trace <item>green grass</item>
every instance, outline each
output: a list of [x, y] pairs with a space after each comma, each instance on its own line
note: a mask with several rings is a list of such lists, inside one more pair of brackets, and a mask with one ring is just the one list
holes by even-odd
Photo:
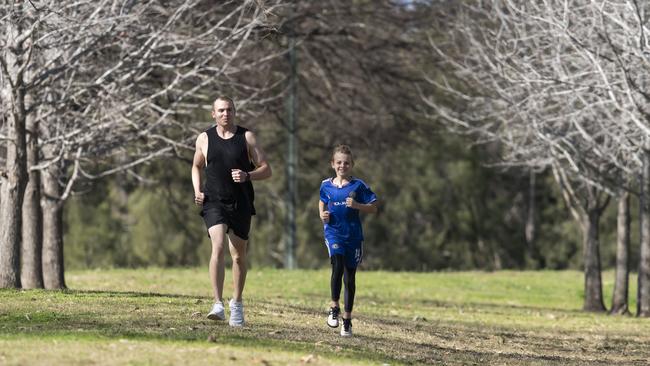
[[[207, 269], [162, 269], [73, 271], [67, 273], [68, 291], [0, 290], [0, 365], [65, 364], [81, 365], [92, 364], [173, 365], [177, 364], [262, 365], [390, 365], [413, 364], [480, 365], [486, 364], [517, 365], [647, 364], [650, 354], [650, 320], [627, 316], [614, 316], [581, 312], [583, 274], [574, 271], [424, 273], [358, 272], [353, 339], [344, 339], [323, 324], [329, 292], [329, 271], [254, 269], [249, 272], [245, 296], [247, 326], [241, 329], [230, 328], [227, 323], [207, 321], [205, 315], [211, 304]], [[613, 272], [604, 273], [605, 301], [610, 302]], [[226, 296], [230, 291], [230, 276], [226, 276]]]

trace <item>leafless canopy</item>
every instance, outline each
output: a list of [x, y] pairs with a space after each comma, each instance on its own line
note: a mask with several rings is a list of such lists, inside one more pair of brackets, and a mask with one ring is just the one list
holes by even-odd
[[[206, 123], [196, 124], [190, 122], [206, 116], [197, 116], [197, 110], [209, 106], [211, 98], [219, 91], [235, 94], [244, 90], [249, 101], [260, 97], [270, 80], [262, 80], [253, 86], [234, 83], [238, 75], [255, 69], [278, 54], [270, 54], [255, 58], [246, 55], [256, 40], [274, 31], [267, 17], [280, 3], [257, 1], [229, 1], [216, 4], [207, 0], [147, 1], [142, 2], [106, 0], [102, 1], [40, 1], [5, 3], [0, 6], [0, 27], [4, 33], [9, 22], [20, 22], [25, 25], [18, 36], [26, 42], [28, 55], [24, 55], [26, 75], [24, 85], [11, 85], [26, 88], [30, 97], [27, 112], [37, 118], [41, 126], [40, 147], [47, 152], [40, 164], [30, 169], [40, 169], [63, 162], [74, 167], [70, 177], [97, 178], [191, 146], [189, 142]], [[0, 64], [7, 75], [6, 59], [2, 58]], [[4, 123], [0, 128], [0, 138], [5, 138]], [[12, 83], [11, 78], [3, 76], [5, 83]]]
[[650, 133], [650, 78], [647, 72], [650, 65], [649, 23], [650, 4], [637, 1], [568, 1], [554, 0], [527, 2], [502, 0], [472, 2], [457, 6], [458, 21], [454, 24], [449, 42], [438, 42], [433, 36], [430, 42], [436, 56], [453, 73], [454, 77], [431, 77], [428, 81], [452, 97], [454, 105], [442, 105], [431, 98], [423, 99], [431, 106], [455, 129], [476, 134], [481, 140], [498, 141], [504, 148], [504, 163], [538, 167], [558, 164], [587, 182], [606, 189], [622, 185], [639, 170], [641, 150]]

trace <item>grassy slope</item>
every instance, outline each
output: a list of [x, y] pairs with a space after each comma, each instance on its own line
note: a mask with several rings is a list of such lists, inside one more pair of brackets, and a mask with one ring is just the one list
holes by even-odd
[[[577, 272], [416, 273], [358, 272], [353, 339], [343, 339], [323, 324], [328, 295], [328, 271], [250, 270], [245, 297], [248, 326], [234, 330], [225, 324], [208, 321], [204, 317], [211, 304], [206, 269], [149, 269], [70, 272], [67, 276], [68, 292], [0, 290], [0, 364], [93, 364], [250, 364], [254, 365], [299, 364], [441, 364], [565, 365], [589, 363], [607, 365], [645, 364], [650, 356], [650, 320], [580, 312], [583, 275]], [[604, 277], [606, 289], [611, 289], [612, 272]]]

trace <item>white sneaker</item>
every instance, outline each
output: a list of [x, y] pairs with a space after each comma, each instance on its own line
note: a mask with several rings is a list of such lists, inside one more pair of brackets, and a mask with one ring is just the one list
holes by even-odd
[[229, 325], [235, 327], [240, 327], [244, 325], [244, 311], [243, 302], [237, 302], [231, 299], [229, 304], [230, 310], [230, 316]]
[[351, 319], [347, 319], [343, 318], [343, 325], [340, 332], [341, 336], [346, 337], [351, 337], [352, 335], [352, 324]]
[[327, 325], [332, 328], [337, 328], [339, 325], [339, 320], [340, 308], [338, 307], [331, 307], [328, 314], [327, 321]]
[[211, 320], [225, 320], [225, 316], [224, 307], [222, 302], [215, 302], [210, 312], [208, 313], [207, 318]]

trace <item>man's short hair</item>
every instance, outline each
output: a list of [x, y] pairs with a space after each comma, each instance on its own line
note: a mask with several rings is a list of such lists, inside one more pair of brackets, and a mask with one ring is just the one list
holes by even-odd
[[227, 96], [218, 96], [213, 102], [212, 107], [213, 112], [215, 110], [214, 107], [216, 101], [222, 100], [220, 101], [227, 101], [230, 105], [232, 108], [234, 113], [236, 114], [236, 107], [233, 99]]

